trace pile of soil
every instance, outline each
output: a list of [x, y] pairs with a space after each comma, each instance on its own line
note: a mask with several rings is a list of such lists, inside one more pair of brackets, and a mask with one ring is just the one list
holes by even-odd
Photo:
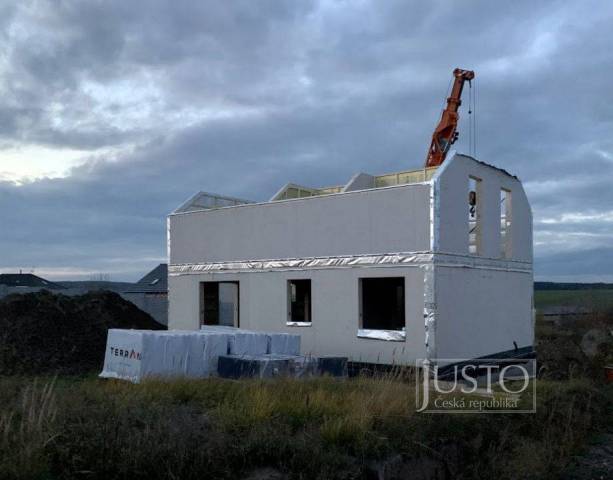
[[0, 301], [0, 375], [35, 374], [81, 374], [99, 371], [102, 367], [106, 345], [107, 332], [108, 328], [127, 328], [159, 330], [166, 328], [150, 316], [115, 293], [108, 291], [98, 291], [71, 297], [42, 291], [35, 293], [9, 295]]

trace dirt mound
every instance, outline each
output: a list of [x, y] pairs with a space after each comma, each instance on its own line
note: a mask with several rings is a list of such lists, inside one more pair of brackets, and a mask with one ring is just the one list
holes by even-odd
[[103, 362], [108, 328], [130, 328], [160, 330], [165, 328], [147, 314], [115, 293], [107, 291], [98, 291], [72, 297], [44, 292], [10, 295], [0, 301], [0, 375], [29, 374], [77, 374], [93, 372], [100, 370]]

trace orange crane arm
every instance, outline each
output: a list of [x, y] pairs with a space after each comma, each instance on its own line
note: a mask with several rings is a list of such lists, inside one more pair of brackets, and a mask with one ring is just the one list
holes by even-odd
[[461, 97], [465, 81], [471, 82], [475, 75], [473, 71], [456, 68], [453, 73], [455, 78], [451, 93], [447, 101], [447, 105], [442, 114], [441, 119], [433, 134], [431, 143], [426, 160], [425, 167], [435, 167], [442, 164], [451, 145], [457, 140], [458, 136], [457, 128], [459, 117], [458, 110], [461, 103]]

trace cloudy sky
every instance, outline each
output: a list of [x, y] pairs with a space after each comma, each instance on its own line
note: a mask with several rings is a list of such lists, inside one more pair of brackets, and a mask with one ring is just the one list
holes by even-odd
[[[288, 180], [314, 186], [344, 183], [355, 171], [381, 173], [421, 167], [454, 66], [477, 71], [477, 157], [511, 171], [523, 180], [533, 206], [537, 278], [559, 280], [613, 280], [613, 3], [604, 2], [350, 1], [27, 1], [0, 0], [0, 270], [30, 270], [53, 279], [87, 279], [95, 273], [107, 273], [115, 280], [134, 280], [165, 258], [165, 215], [198, 189], [256, 200], [265, 200]], [[466, 114], [456, 149], [468, 153]]]

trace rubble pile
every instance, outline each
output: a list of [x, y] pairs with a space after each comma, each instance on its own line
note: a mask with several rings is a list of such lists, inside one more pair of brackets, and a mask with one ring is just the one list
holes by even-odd
[[42, 292], [10, 295], [0, 301], [0, 375], [38, 374], [82, 374], [98, 371], [104, 358], [108, 328], [161, 330], [166, 328], [151, 317], [117, 294], [109, 291], [98, 291], [72, 297]]

